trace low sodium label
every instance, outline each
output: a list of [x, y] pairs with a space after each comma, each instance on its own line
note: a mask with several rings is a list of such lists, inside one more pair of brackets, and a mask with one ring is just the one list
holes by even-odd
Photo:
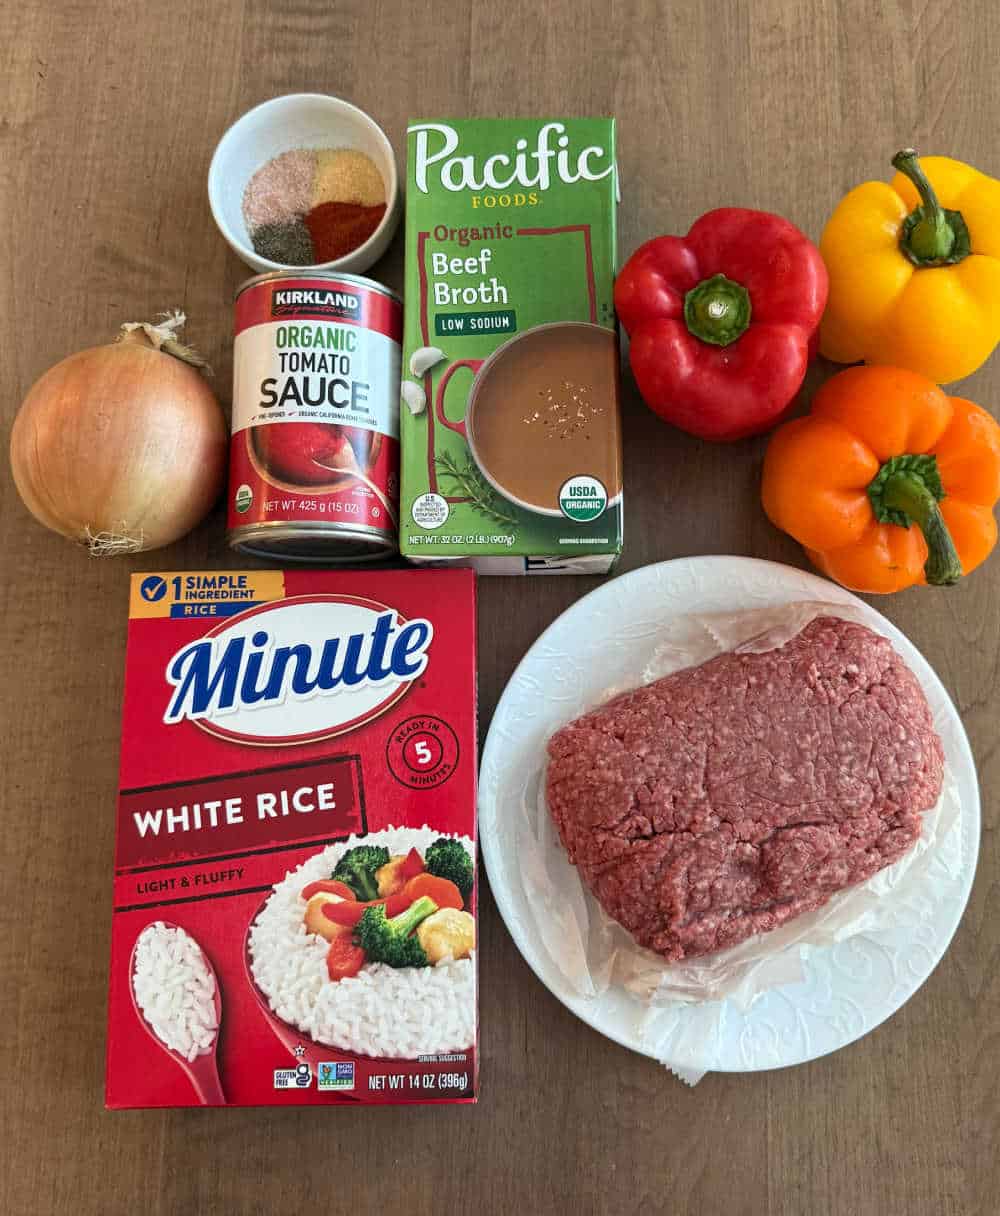
[[460, 313], [438, 313], [435, 317], [435, 336], [465, 335], [469, 334], [514, 333], [518, 330], [515, 310], [503, 310]]
[[599, 518], [607, 508], [608, 500], [606, 488], [598, 478], [578, 474], [564, 482], [559, 491], [559, 505], [563, 515], [574, 522], [587, 522]]

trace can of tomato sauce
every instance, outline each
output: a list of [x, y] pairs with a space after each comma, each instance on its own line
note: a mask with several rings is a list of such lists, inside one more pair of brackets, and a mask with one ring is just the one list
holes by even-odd
[[364, 277], [332, 272], [270, 272], [250, 279], [238, 289], [235, 305], [234, 381], [227, 535], [233, 548], [259, 557], [331, 564], [375, 561], [397, 551], [399, 464], [399, 402], [402, 308], [399, 296], [380, 284]]

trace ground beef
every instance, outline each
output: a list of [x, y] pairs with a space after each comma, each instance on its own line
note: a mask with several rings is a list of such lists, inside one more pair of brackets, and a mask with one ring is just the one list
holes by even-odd
[[888, 640], [855, 623], [826, 617], [814, 620], [784, 646], [762, 654], [729, 653], [618, 697], [560, 730], [549, 742], [548, 805], [570, 859], [602, 906], [643, 944], [672, 962], [726, 948], [823, 905], [833, 893], [868, 878], [903, 855], [921, 835], [921, 813], [936, 805], [942, 784], [943, 754], [923, 692]]

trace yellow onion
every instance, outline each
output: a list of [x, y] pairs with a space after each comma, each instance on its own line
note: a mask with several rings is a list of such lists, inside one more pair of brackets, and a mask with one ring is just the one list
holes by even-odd
[[186, 318], [178, 311], [159, 324], [128, 323], [116, 342], [76, 353], [51, 368], [32, 386], [15, 419], [10, 448], [13, 477], [27, 509], [46, 527], [84, 545], [95, 555], [136, 552], [161, 547], [184, 535], [205, 516], [221, 492], [228, 444], [227, 429], [218, 401], [203, 377], [204, 361], [176, 337]]

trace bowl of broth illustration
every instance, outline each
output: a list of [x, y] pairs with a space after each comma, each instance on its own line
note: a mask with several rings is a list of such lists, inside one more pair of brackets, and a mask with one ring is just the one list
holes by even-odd
[[[499, 347], [486, 359], [460, 359], [450, 363], [439, 380], [433, 402], [438, 422], [464, 437], [478, 469], [493, 488], [518, 507], [547, 516], [560, 516], [560, 491], [573, 481], [600, 482], [607, 506], [616, 503], [622, 491], [622, 459], [618, 426], [619, 358], [615, 331], [584, 322], [553, 322], [524, 331]], [[464, 415], [456, 417], [462, 396], [457, 387], [447, 390], [456, 373], [463, 369], [474, 377], [464, 401]]]

